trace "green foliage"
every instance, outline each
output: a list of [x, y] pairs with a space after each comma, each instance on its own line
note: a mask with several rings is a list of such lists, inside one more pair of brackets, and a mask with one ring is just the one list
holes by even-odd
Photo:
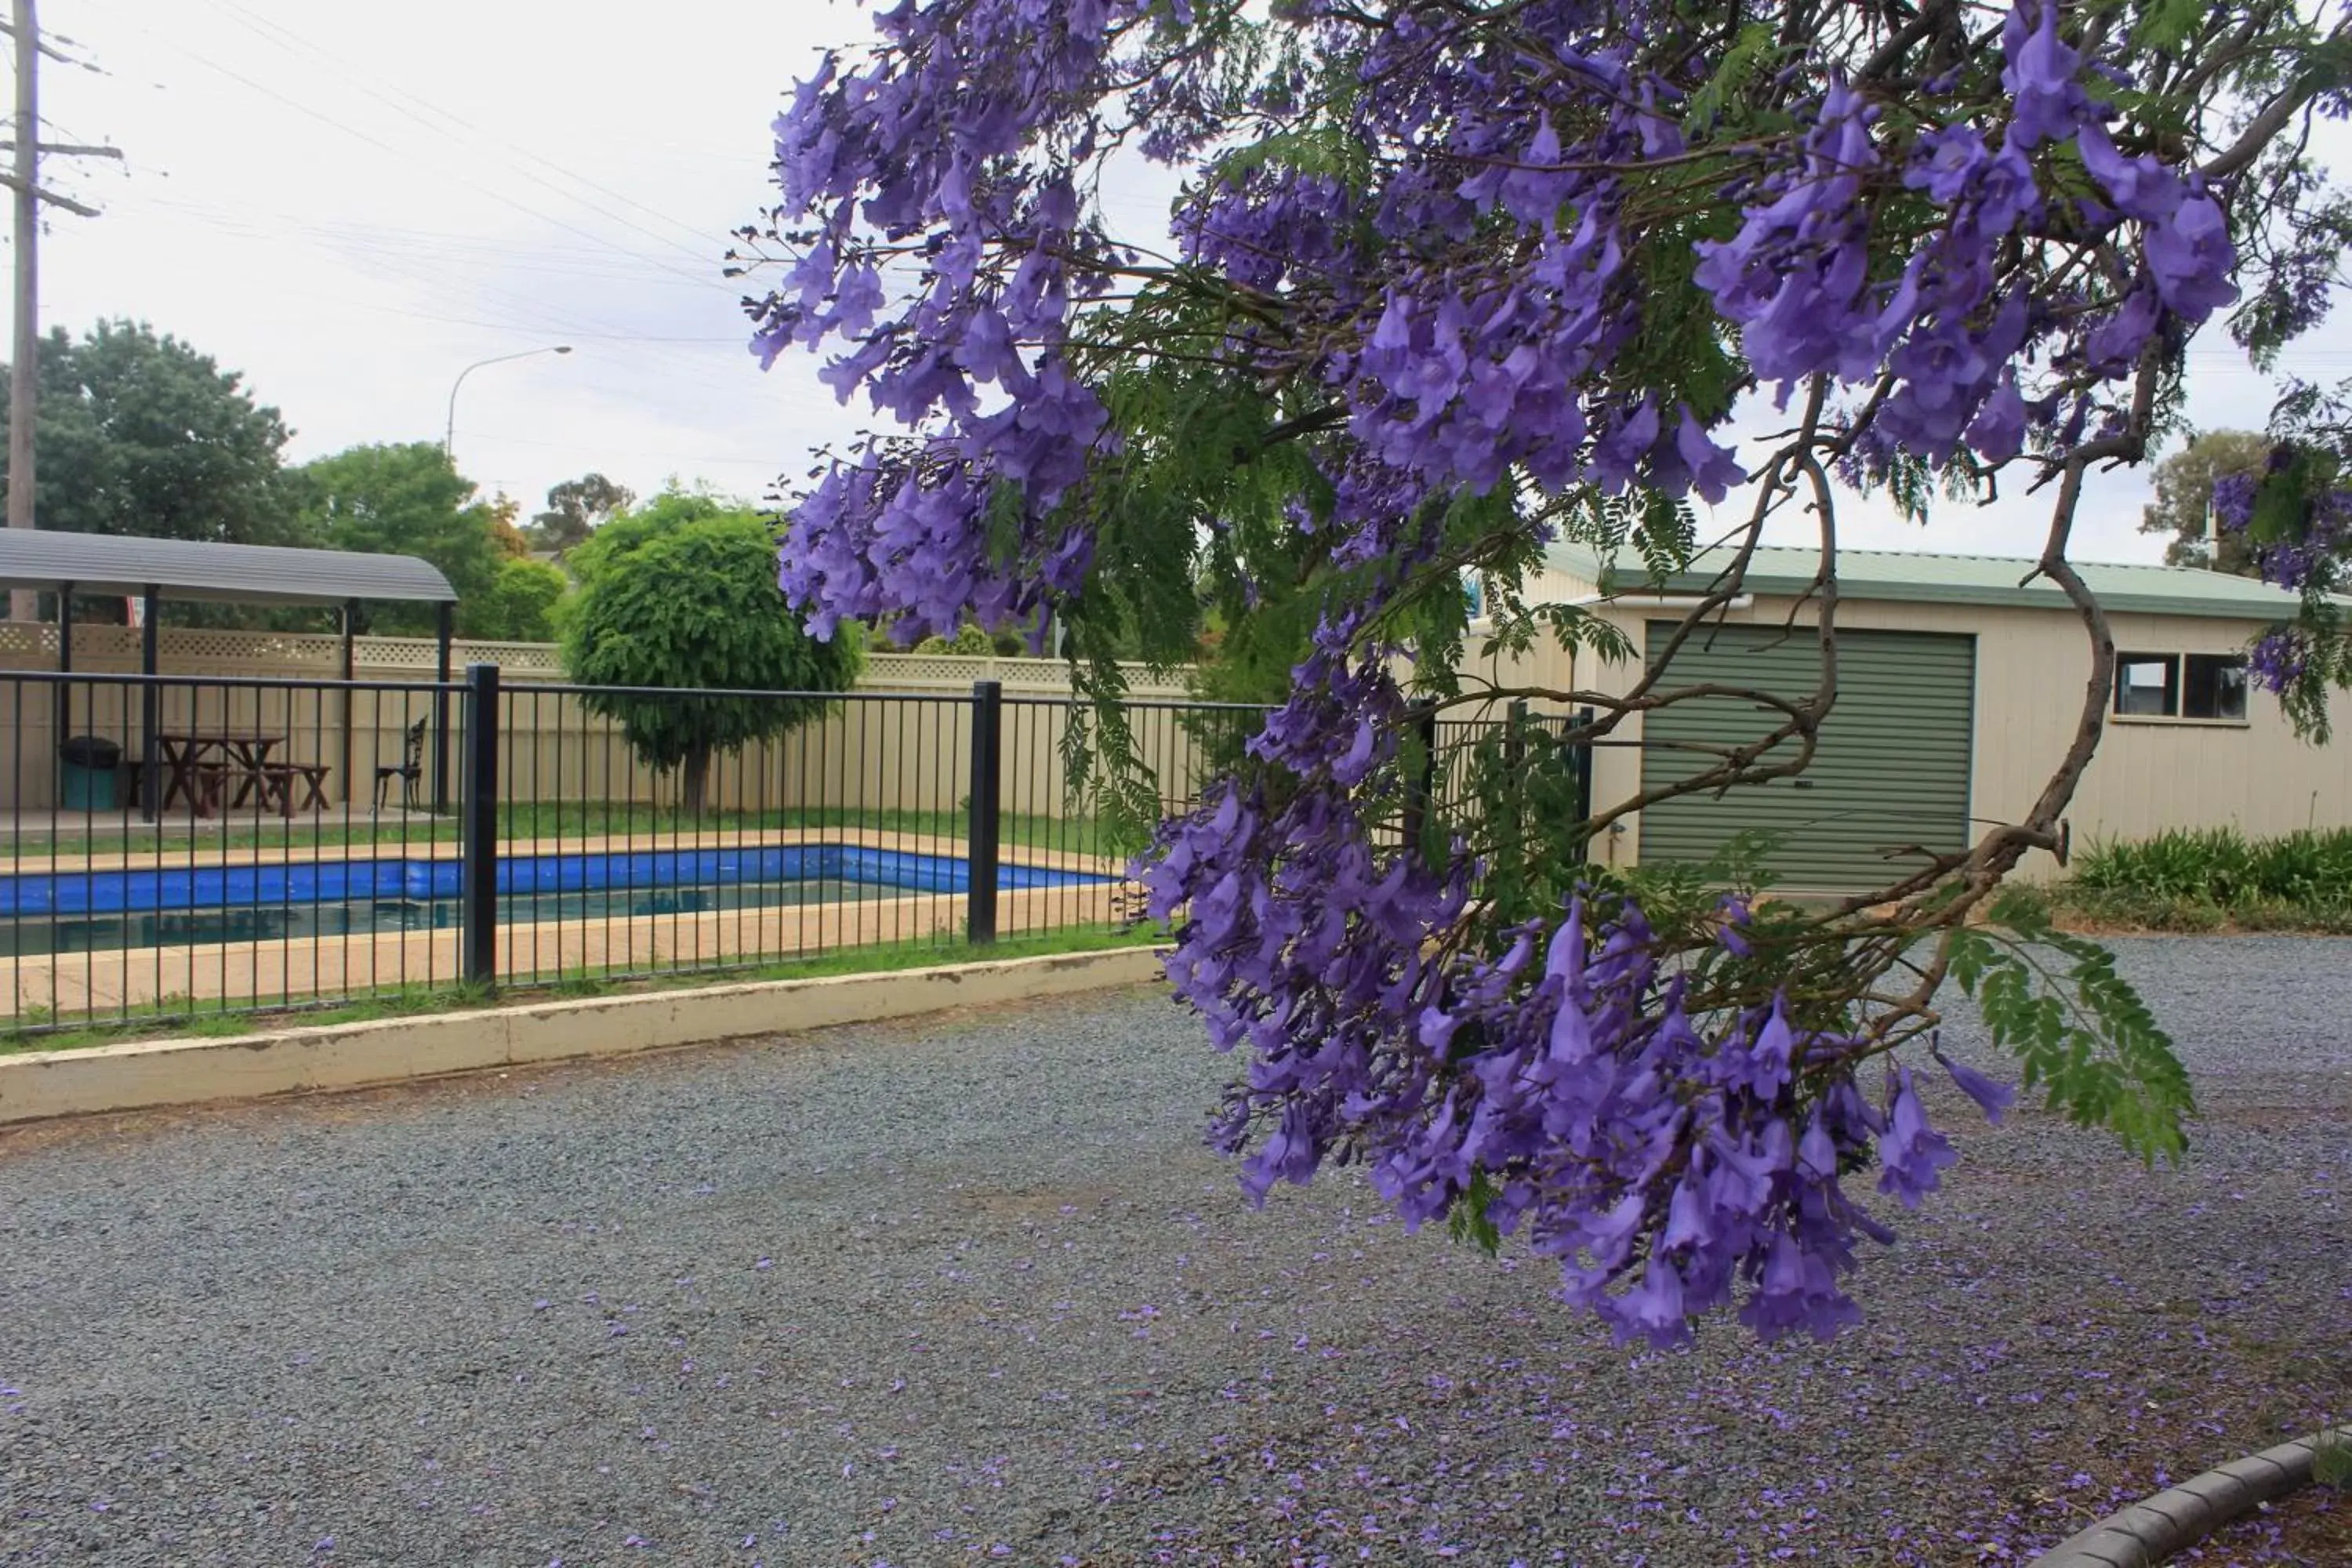
[[2142, 44], [2158, 48], [2174, 49], [2189, 40], [2209, 12], [2209, 0], [2148, 0], [2133, 29], [2133, 37]]
[[808, 637], [777, 590], [774, 540], [761, 517], [708, 496], [670, 492], [604, 525], [572, 557], [582, 586], [562, 617], [565, 666], [574, 681], [599, 687], [703, 689], [709, 694], [677, 698], [602, 691], [583, 698], [589, 709], [617, 721], [633, 750], [651, 767], [684, 770], [683, 798], [688, 810], [700, 807], [709, 758], [818, 718], [829, 705], [820, 694], [847, 689], [862, 664], [861, 643], [853, 627], [825, 643]]
[[[458, 595], [455, 627], [461, 637], [510, 638], [520, 605], [527, 607], [539, 585], [500, 576], [512, 557], [500, 537], [501, 506], [475, 500], [476, 487], [457, 471], [446, 452], [436, 442], [360, 445], [305, 465], [289, 475], [302, 542], [318, 548], [417, 556], [438, 567]], [[362, 630], [383, 635], [427, 636], [435, 629], [436, 613], [429, 605], [362, 604]]]
[[2243, 537], [2233, 531], [2221, 531], [2218, 563], [2214, 562], [2208, 538], [2210, 505], [2215, 480], [2224, 475], [2260, 472], [2273, 445], [2272, 438], [2259, 433], [2221, 429], [2198, 437], [2180, 450], [2158, 464], [2152, 474], [2154, 499], [2144, 510], [2139, 531], [2165, 536], [2167, 564], [2208, 567], [2240, 575], [2257, 575]]
[[926, 654], [940, 654], [965, 657], [991, 657], [999, 653], [998, 639], [976, 624], [967, 623], [959, 627], [953, 638], [934, 635], [924, 638], [916, 644], [912, 651]]
[[2318, 1484], [2338, 1489], [2352, 1489], [2352, 1437], [2347, 1437], [2340, 1428], [2322, 1433], [2314, 1446], [2313, 1478]]
[[1484, 1169], [1473, 1169], [1470, 1182], [1460, 1201], [1452, 1205], [1447, 1216], [1449, 1233], [1454, 1242], [1474, 1244], [1490, 1258], [1498, 1255], [1502, 1237], [1500, 1230], [1488, 1214], [1490, 1205], [1500, 1194]]
[[180, 340], [131, 321], [102, 321], [78, 342], [58, 328], [39, 342], [35, 516], [40, 528], [66, 531], [261, 544], [301, 543], [283, 488], [280, 452], [290, 434], [276, 408], [257, 405], [241, 378]]
[[2046, 1105], [2079, 1126], [2104, 1126], [2143, 1160], [2179, 1160], [2188, 1149], [2183, 1121], [2196, 1113], [2190, 1083], [2168, 1038], [2134, 989], [2116, 973], [2113, 954], [2094, 942], [2055, 929], [2040, 900], [2006, 891], [1995, 901], [1986, 928], [1953, 928], [1943, 939], [1951, 976], [1975, 1002], [1996, 1047], [2020, 1060], [2025, 1089], [2042, 1089]]
[[2074, 906], [2094, 915], [2164, 929], [2213, 929], [2231, 922], [2263, 929], [2343, 929], [2352, 926], [2352, 830], [2299, 831], [2271, 838], [2250, 840], [2233, 827], [2210, 830], [2172, 830], [2144, 840], [2093, 844], [2078, 851], [2065, 894]]
[[[510, 557], [499, 563], [487, 594], [471, 609], [468, 636], [493, 641], [545, 642], [554, 639], [557, 606], [571, 586], [562, 570], [542, 561]], [[460, 621], [468, 619], [466, 605], [460, 605]]]
[[1685, 114], [1685, 127], [1695, 139], [1714, 129], [1727, 101], [1738, 98], [1743, 89], [1783, 52], [1777, 43], [1779, 29], [1759, 19], [1747, 24], [1723, 54], [1714, 74], [1690, 98]]

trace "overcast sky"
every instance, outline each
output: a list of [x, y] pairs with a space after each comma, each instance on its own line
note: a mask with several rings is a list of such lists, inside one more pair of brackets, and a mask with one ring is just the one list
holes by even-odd
[[[485, 368], [467, 380], [457, 412], [456, 455], [467, 476], [536, 508], [549, 484], [594, 469], [649, 493], [671, 475], [755, 497], [859, 425], [796, 355], [763, 375], [747, 353], [739, 285], [719, 275], [729, 229], [753, 217], [767, 196], [768, 129], [785, 90], [824, 45], [864, 36], [862, 10], [825, 0], [669, 0], [652, 7], [525, 0], [410, 0], [397, 6], [343, 0], [43, 0], [44, 28], [71, 37], [105, 74], [45, 66], [44, 109], [52, 138], [123, 147], [125, 166], [52, 161], [47, 182], [104, 208], [102, 218], [57, 217], [43, 248], [43, 321], [80, 331], [102, 316], [138, 316], [215, 355], [293, 426], [296, 461], [362, 442], [441, 438], [453, 379], [472, 361], [562, 342], [575, 350]], [[1990, 510], [1948, 510], [1924, 532], [1859, 502], [1843, 509], [1844, 543], [2001, 553], [2035, 550], [2044, 523], [2040, 504], [2015, 499]], [[2193, 357], [2192, 416], [2201, 426], [2261, 424], [2268, 386], [2219, 338]], [[2146, 484], [2132, 475], [2101, 479], [2089, 494], [2077, 554], [2095, 559], [2155, 559], [2161, 546], [2135, 531]], [[2328, 380], [2352, 372], [2352, 321], [2300, 353], [2296, 366]], [[1145, 187], [1115, 195], [1123, 223], [1154, 224], [1165, 196]]]

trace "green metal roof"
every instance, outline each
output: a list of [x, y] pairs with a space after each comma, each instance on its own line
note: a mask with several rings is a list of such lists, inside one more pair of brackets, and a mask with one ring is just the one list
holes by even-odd
[[[2042, 577], [2021, 585], [2034, 563], [2024, 558], [1844, 549], [1838, 552], [1840, 596], [1848, 600], [1882, 600], [2072, 610], [2062, 590]], [[2296, 595], [2257, 580], [2209, 571], [2153, 565], [2077, 562], [2076, 569], [2107, 611], [2272, 622], [2293, 619], [2297, 610]], [[1554, 568], [1601, 584], [1604, 592], [1627, 595], [1702, 593], [1733, 556], [1728, 550], [1703, 551], [1688, 569], [1654, 584], [1640, 556], [1629, 549], [1607, 563], [1588, 546], [1554, 545], [1548, 553]], [[1744, 591], [1757, 595], [1794, 595], [1807, 591], [1818, 567], [1818, 552], [1811, 548], [1760, 547], [1755, 552], [1744, 579]]]

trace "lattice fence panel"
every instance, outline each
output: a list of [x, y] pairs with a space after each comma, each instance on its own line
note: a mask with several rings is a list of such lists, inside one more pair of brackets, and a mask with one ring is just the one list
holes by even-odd
[[[164, 674], [335, 679], [341, 670], [341, 638], [333, 634], [269, 633], [209, 628], [164, 627], [160, 637], [161, 669]], [[968, 690], [976, 680], [993, 679], [1024, 695], [1068, 691], [1068, 668], [1057, 659], [878, 652], [869, 654], [860, 688], [876, 690]], [[507, 681], [562, 681], [565, 674], [556, 644], [458, 641], [452, 646], [452, 676], [477, 661], [497, 664]], [[437, 647], [431, 637], [361, 637], [354, 641], [354, 674], [360, 679], [429, 679], [436, 668]], [[78, 625], [74, 632], [74, 668], [88, 673], [134, 673], [141, 664], [140, 629], [116, 625]], [[54, 669], [58, 659], [56, 626], [0, 621], [0, 669]], [[1131, 695], [1147, 698], [1181, 697], [1187, 691], [1183, 679], [1160, 676], [1138, 664], [1123, 666]]]
[[[903, 653], [869, 653], [860, 686], [871, 689], [968, 689], [975, 680], [992, 679], [1026, 693], [1067, 691], [1070, 687], [1068, 667], [1059, 659]], [[1143, 664], [1122, 665], [1130, 694], [1141, 697], [1177, 697], [1187, 693], [1182, 679], [1159, 676]]]

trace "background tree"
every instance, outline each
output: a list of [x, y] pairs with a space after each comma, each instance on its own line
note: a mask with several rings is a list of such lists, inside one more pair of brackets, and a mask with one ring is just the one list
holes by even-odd
[[[2196, 437], [2180, 451], [2158, 463], [2151, 475], [2156, 499], [2144, 509], [2140, 531], [2167, 536], [2166, 562], [2172, 565], [2212, 569], [2241, 575], [2259, 575], [2242, 533], [2216, 526], [2210, 508], [2216, 479], [2227, 474], [2253, 475], [2260, 473], [2275, 442], [2272, 437], [2253, 432], [2222, 429]], [[2208, 533], [2219, 540], [2219, 559], [2216, 564]]]
[[58, 328], [41, 341], [37, 422], [36, 522], [43, 530], [259, 544], [298, 543], [300, 533], [283, 481], [280, 453], [290, 434], [276, 408], [256, 404], [238, 373], [222, 371], [212, 358], [141, 321], [103, 321], [78, 342]]
[[[1198, 635], [1202, 557], [1223, 530], [1291, 531], [1299, 576], [1243, 552], [1238, 602], [1310, 593], [1312, 645], [1246, 759], [1161, 837], [1143, 876], [1176, 938], [1167, 972], [1216, 1043], [1248, 1058], [1213, 1127], [1252, 1194], [1355, 1162], [1402, 1215], [1557, 1258], [1566, 1293], [1625, 1335], [1679, 1341], [1695, 1315], [1730, 1306], [1760, 1334], [1832, 1333], [1859, 1316], [1843, 1284], [1866, 1239], [1888, 1237], [1859, 1189], [1916, 1205], [1954, 1158], [1917, 1091], [1930, 1071], [1992, 1110], [2015, 1090], [1934, 1054], [1947, 980], [1978, 997], [1994, 1038], [2053, 1108], [2150, 1157], [2179, 1154], [2193, 1096], [2166, 1038], [2102, 952], [2047, 926], [2001, 883], [2029, 853], [2055, 851], [2113, 696], [2115, 639], [2069, 549], [2086, 487], [2179, 429], [2188, 344], [2218, 318], [2260, 364], [2326, 317], [2352, 233], [2352, 202], [2313, 160], [2315, 122], [2352, 112], [2352, 21], [2342, 0], [1873, 5], [1855, 0], [1527, 0], [1510, 5], [908, 0], [878, 17], [870, 52], [823, 59], [778, 122], [775, 200], [744, 241], [780, 274], [753, 310], [758, 352], [829, 346], [824, 379], [894, 428], [826, 458], [796, 496], [780, 558], [785, 593], [816, 629], [887, 616], [904, 637], [1056, 619], [1099, 713], [1116, 714], [1118, 637], [1178, 662]], [[2049, 504], [2035, 574], [2067, 596], [2084, 635], [2077, 725], [2034, 799], [1961, 849], [1908, 852], [1879, 886], [1821, 909], [1685, 898], [1586, 862], [1590, 837], [1666, 797], [1761, 788], [1804, 772], [1837, 700], [1838, 507], [1873, 490], [1922, 521], [1996, 487]], [[1653, 793], [1531, 817], [1502, 768], [1449, 820], [1415, 812], [1412, 720], [1487, 714], [1516, 699], [1594, 714], [1574, 738], [1615, 744], [1660, 707], [1720, 695], [1678, 676], [1777, 518], [1817, 528], [1813, 691], [1739, 690], [1774, 726]], [[1643, 660], [1589, 610], [1530, 598], [1549, 543], [1570, 540], [1665, 571], [1695, 554], [1701, 505], [1727, 507], [1721, 570]], [[1465, 571], [1485, 583], [1495, 646], [1638, 660], [1629, 691], [1465, 676]], [[1171, 240], [1125, 233], [1099, 199], [1138, 154], [1181, 180]], [[2331, 517], [2310, 484], [2268, 478], [2248, 510], [2255, 539]]]
[[[857, 628], [844, 625], [824, 641], [809, 637], [777, 591], [774, 537], [761, 516], [710, 496], [671, 491], [603, 525], [571, 558], [580, 587], [562, 616], [564, 663], [572, 679], [584, 685], [833, 693], [849, 689], [862, 663]], [[673, 699], [589, 694], [585, 704], [619, 722], [632, 750], [652, 768], [681, 771], [681, 805], [689, 811], [703, 807], [711, 757], [814, 720], [827, 706], [821, 698], [711, 697]]]
[[544, 643], [556, 639], [560, 605], [572, 584], [560, 567], [542, 561], [509, 556], [499, 563], [487, 590], [470, 606], [461, 601], [459, 618], [468, 637], [493, 641]]
[[[474, 484], [463, 477], [437, 442], [362, 445], [305, 465], [291, 475], [302, 539], [319, 548], [418, 556], [439, 567], [457, 595], [457, 630], [465, 637], [540, 640], [552, 630], [542, 621], [519, 627], [512, 616], [515, 602], [528, 601], [540, 590], [514, 578], [521, 601], [501, 595], [500, 575], [517, 557], [510, 545], [521, 542], [511, 523], [512, 503], [476, 501]], [[384, 635], [427, 635], [435, 626], [430, 606], [386, 604], [363, 606], [367, 630]]]
[[632, 490], [597, 472], [559, 483], [547, 491], [547, 509], [534, 516], [530, 536], [537, 548], [563, 554], [584, 542], [596, 527], [632, 506], [636, 499]]

